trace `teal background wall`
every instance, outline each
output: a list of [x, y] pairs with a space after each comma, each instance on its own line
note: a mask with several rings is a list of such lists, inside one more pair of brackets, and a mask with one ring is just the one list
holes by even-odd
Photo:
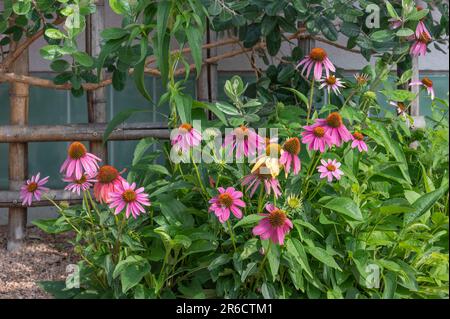
[[[73, 123], [87, 123], [87, 116], [86, 97], [75, 98], [69, 92], [52, 90], [32, 87], [30, 92], [29, 125], [41, 125]], [[119, 112], [128, 108], [150, 108], [153, 112], [140, 113], [129, 120], [129, 122], [163, 122], [167, 120], [160, 113], [168, 115], [167, 107], [156, 107], [143, 98], [136, 89], [132, 81], [129, 81], [123, 91], [117, 92], [110, 87], [106, 88], [108, 117], [110, 119]], [[31, 175], [39, 171], [45, 176], [50, 175], [52, 178], [49, 184], [50, 187], [62, 187], [64, 183], [60, 182], [59, 168], [65, 158], [68, 142], [46, 142], [42, 143], [29, 143], [29, 171]], [[110, 163], [119, 168], [124, 168], [130, 165], [135, 146], [138, 141], [117, 141], [108, 143]], [[421, 76], [429, 76], [434, 82], [437, 96], [447, 98], [449, 83], [448, 74], [431, 74], [421, 73]], [[0, 84], [0, 125], [7, 124], [9, 120], [9, 100], [7, 84]], [[8, 151], [7, 144], [0, 143], [0, 189], [7, 187], [8, 163]], [[146, 87], [150, 89], [150, 93], [157, 101], [162, 92], [162, 88], [160, 80], [156, 78], [146, 77]], [[223, 89], [226, 80], [232, 77], [235, 73], [225, 72], [219, 74], [219, 99], [226, 99]], [[421, 96], [421, 115], [430, 115], [430, 102], [424, 92]], [[186, 87], [188, 93], [195, 95], [195, 81], [191, 80]], [[51, 73], [34, 73], [33, 75], [46, 78], [51, 78]], [[247, 73], [240, 75], [246, 80], [251, 81], [254, 75]]]

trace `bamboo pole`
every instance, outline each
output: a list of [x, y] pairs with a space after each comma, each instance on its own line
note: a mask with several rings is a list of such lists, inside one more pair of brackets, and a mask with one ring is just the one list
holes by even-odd
[[[75, 193], [62, 190], [52, 190], [48, 192], [47, 191], [46, 196], [52, 200], [57, 203], [64, 201], [70, 203], [78, 203], [82, 201], [82, 196], [79, 196]], [[0, 208], [8, 207], [17, 209], [19, 208], [23, 208], [22, 203], [19, 196], [19, 192], [15, 191], [0, 191]], [[32, 207], [52, 206], [51, 200], [43, 199], [40, 201], [32, 202]]]
[[[11, 143], [9, 146], [9, 189], [12, 191], [18, 191], [28, 174], [28, 147], [26, 143]], [[10, 87], [10, 123], [13, 125], [27, 125], [28, 121], [29, 89], [29, 85], [22, 83], [12, 83]], [[19, 249], [26, 234], [27, 214], [27, 209], [22, 207], [11, 207], [9, 210], [8, 233], [7, 250], [12, 251]], [[25, 50], [22, 54], [11, 67], [14, 73], [21, 74], [28, 74], [29, 61], [28, 50]]]
[[[96, 56], [100, 54], [101, 48], [101, 39], [100, 32], [104, 29], [105, 9], [104, 0], [98, 0], [96, 3], [96, 12], [87, 17], [86, 34], [86, 52], [92, 56]], [[99, 87], [98, 89], [87, 92], [88, 122], [91, 123], [107, 123], [106, 106], [106, 96], [105, 87]], [[100, 141], [95, 140], [90, 142], [90, 151], [102, 159], [104, 163], [108, 163], [107, 144], [104, 144]], [[101, 72], [100, 79], [104, 77], [104, 72]]]
[[[59, 141], [79, 141], [102, 142], [103, 135], [108, 124], [100, 123], [93, 124], [78, 124], [56, 125], [42, 125], [30, 126], [18, 125], [0, 126], [0, 143], [13, 143], [36, 142]], [[124, 123], [115, 128], [109, 137], [109, 140], [134, 140], [149, 137], [153, 137], [163, 139], [168, 139], [170, 134], [166, 124], [160, 123]]]

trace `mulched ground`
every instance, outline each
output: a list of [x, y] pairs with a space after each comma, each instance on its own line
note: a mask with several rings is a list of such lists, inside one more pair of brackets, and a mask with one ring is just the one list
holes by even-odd
[[55, 280], [65, 280], [66, 276], [66, 269], [67, 265], [76, 263], [76, 258], [71, 245], [67, 241], [70, 235], [50, 235], [45, 233], [33, 226], [28, 228], [26, 241], [23, 247], [18, 251], [9, 253], [6, 249], [6, 239], [7, 231], [6, 226], [0, 226], [0, 299], [21, 299], [52, 298], [37, 285], [36, 281]]

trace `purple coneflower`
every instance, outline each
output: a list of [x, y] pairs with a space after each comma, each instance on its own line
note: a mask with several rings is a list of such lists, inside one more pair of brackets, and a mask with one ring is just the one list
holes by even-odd
[[218, 218], [221, 223], [225, 223], [229, 218], [231, 212], [236, 218], [241, 219], [243, 215], [240, 208], [245, 207], [245, 202], [241, 200], [243, 196], [242, 192], [235, 190], [235, 188], [231, 187], [226, 188], [218, 187], [219, 194], [208, 202], [212, 205], [209, 207], [209, 211], [213, 212]]
[[323, 70], [324, 70], [327, 77], [329, 76], [330, 72], [335, 72], [335, 67], [328, 57], [328, 56], [325, 50], [321, 48], [313, 48], [308, 56], [304, 57], [297, 66], [297, 68], [303, 66], [302, 74], [306, 71], [306, 76], [309, 77], [310, 71], [314, 68], [313, 75], [314, 73], [313, 79], [318, 81], [321, 79]]
[[284, 211], [280, 209], [269, 203], [265, 207], [268, 212], [259, 214], [265, 217], [259, 221], [258, 225], [254, 227], [252, 231], [255, 236], [260, 236], [261, 240], [271, 239], [272, 242], [276, 244], [283, 245], [284, 243], [285, 235], [290, 232], [293, 227], [293, 223], [289, 219]]
[[114, 191], [109, 194], [109, 207], [115, 210], [114, 214], [116, 215], [122, 212], [125, 207], [126, 213], [126, 218], [129, 218], [130, 214], [136, 219], [140, 214], [145, 212], [144, 206], [150, 206], [151, 204], [148, 198], [148, 194], [144, 193], [144, 189], [143, 187], [136, 189], [136, 185], [134, 182], [130, 185], [127, 181], [123, 180], [120, 184], [118, 184]]
[[21, 187], [20, 192], [20, 198], [23, 202], [22, 203], [23, 206], [31, 206], [34, 197], [36, 201], [40, 201], [42, 193], [48, 191], [49, 189], [43, 186], [48, 182], [49, 176], [48, 176], [40, 180], [40, 172], [36, 175], [31, 177], [31, 179], [28, 179], [25, 184]]

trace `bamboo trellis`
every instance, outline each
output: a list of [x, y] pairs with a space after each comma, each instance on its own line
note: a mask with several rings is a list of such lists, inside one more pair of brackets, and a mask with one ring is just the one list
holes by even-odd
[[[29, 142], [61, 141], [72, 141], [77, 140], [90, 142], [90, 151], [107, 160], [107, 151], [101, 140], [107, 126], [106, 119], [106, 105], [105, 88], [113, 83], [111, 76], [102, 74], [102, 79], [97, 83], [84, 83], [83, 87], [87, 92], [88, 124], [77, 124], [28, 126], [29, 87], [32, 86], [57, 90], [71, 90], [71, 84], [56, 85], [50, 80], [28, 75], [28, 47], [44, 35], [44, 28], [33, 35], [17, 43], [12, 43], [8, 55], [0, 63], [0, 83], [6, 82], [10, 84], [10, 106], [11, 112], [10, 125], [0, 126], [0, 143], [9, 143], [9, 190], [0, 192], [0, 207], [9, 207], [8, 240], [8, 249], [13, 250], [20, 246], [24, 238], [27, 221], [27, 209], [20, 205], [18, 188], [28, 176], [27, 149]], [[254, 62], [254, 55], [266, 48], [266, 43], [262, 41], [250, 48], [243, 47], [237, 38], [231, 36], [220, 40], [216, 40], [216, 34], [208, 30], [205, 43], [202, 47], [204, 52], [202, 71], [197, 80], [197, 96], [198, 100], [214, 101], [217, 97], [217, 63], [222, 60], [245, 54], [250, 55], [250, 60]], [[109, 140], [133, 140], [149, 137], [169, 139], [169, 130], [164, 123], [136, 123], [119, 125], [110, 135]], [[104, 26], [105, 17], [104, 0], [96, 1], [97, 9], [96, 13], [88, 18], [86, 26], [86, 49], [88, 54], [98, 55], [100, 51], [100, 33]], [[283, 41], [302, 40], [316, 40], [356, 54], [358, 50], [350, 49], [317, 36], [310, 36], [302, 26], [297, 32], [284, 37]], [[49, 193], [55, 201], [78, 202], [80, 198], [62, 190], [55, 190]], [[159, 70], [152, 66], [156, 61], [155, 57], [149, 57], [146, 62], [145, 74], [153, 76], [160, 76]], [[237, 44], [241, 48], [217, 55], [217, 48]], [[50, 201], [33, 202], [33, 206], [50, 206]], [[175, 71], [176, 75], [184, 74], [187, 70], [180, 68]], [[61, 24], [65, 20], [58, 18], [52, 24]], [[190, 52], [190, 48], [185, 48], [180, 52], [185, 54]], [[195, 64], [190, 64], [189, 71], [195, 70]], [[173, 50], [171, 54], [178, 54], [181, 50]], [[129, 73], [133, 73], [132, 68]]]

